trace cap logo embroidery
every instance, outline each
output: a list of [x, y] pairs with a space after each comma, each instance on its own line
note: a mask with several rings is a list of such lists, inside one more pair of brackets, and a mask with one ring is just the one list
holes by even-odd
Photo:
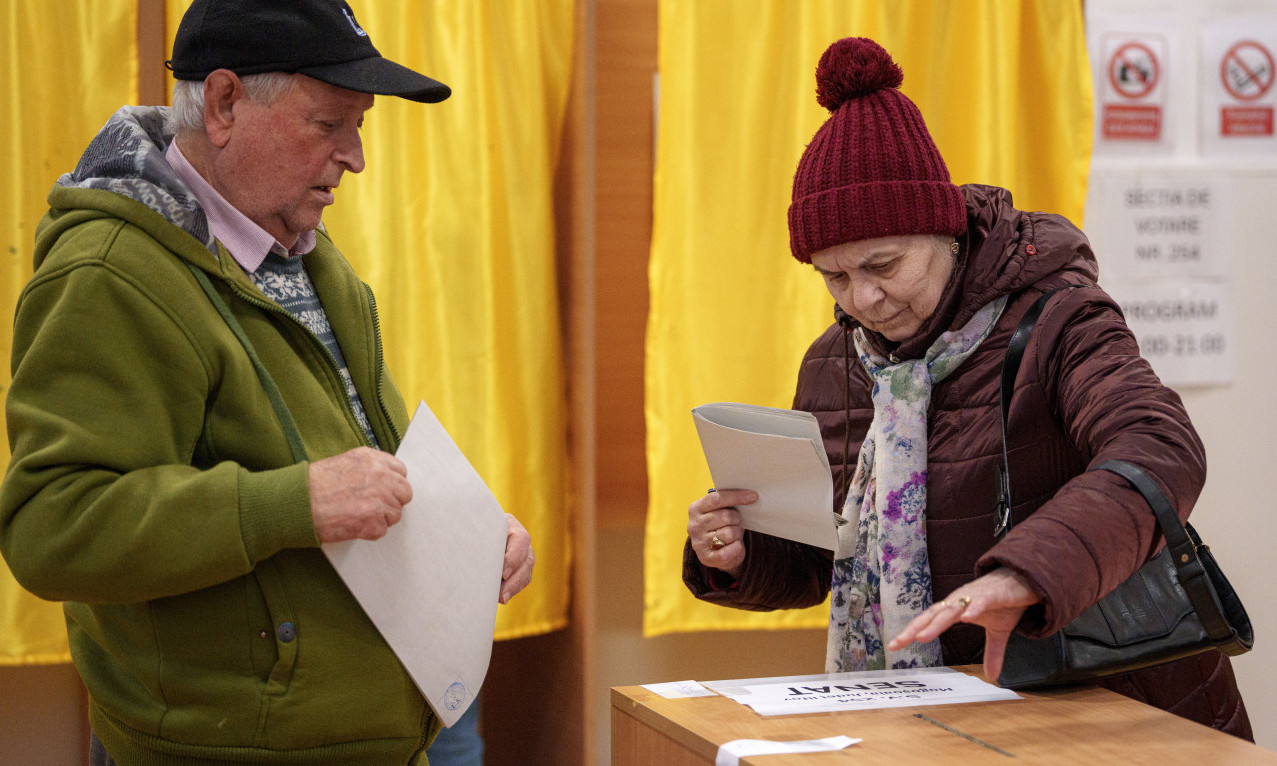
[[351, 10], [347, 7], [342, 9], [343, 14], [354, 30], [360, 37], [366, 37], [367, 33], [362, 29], [356, 21]]

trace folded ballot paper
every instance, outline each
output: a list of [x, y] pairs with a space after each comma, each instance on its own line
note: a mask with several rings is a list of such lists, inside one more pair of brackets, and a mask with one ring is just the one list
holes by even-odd
[[715, 487], [722, 489], [747, 489], [756, 491], [759, 499], [753, 504], [739, 506], [743, 528], [832, 550], [837, 548], [837, 537], [831, 471], [815, 417], [805, 412], [737, 403], [710, 403], [693, 408], [692, 414]]
[[476, 699], [487, 671], [491, 655], [507, 531], [505, 515], [495, 498], [425, 403], [421, 401], [396, 454], [406, 465], [413, 496], [402, 516], [380, 541], [356, 540], [324, 544], [324, 552], [446, 727], [451, 727]]

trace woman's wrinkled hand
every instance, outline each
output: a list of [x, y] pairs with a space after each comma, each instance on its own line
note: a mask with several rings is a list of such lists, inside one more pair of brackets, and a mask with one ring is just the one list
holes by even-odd
[[984, 627], [986, 636], [983, 666], [985, 676], [991, 682], [996, 682], [1001, 670], [1006, 646], [1011, 633], [1019, 623], [1026, 609], [1041, 600], [1021, 574], [1006, 568], [998, 568], [961, 587], [942, 601], [934, 604], [910, 622], [901, 633], [889, 642], [888, 649], [898, 651], [912, 642], [927, 643], [936, 639], [943, 631], [960, 622], [975, 624]]
[[701, 563], [705, 566], [721, 570], [733, 577], [739, 577], [745, 558], [744, 532], [739, 511], [733, 506], [751, 504], [757, 500], [757, 494], [751, 490], [716, 490], [709, 493], [689, 506], [689, 520], [687, 528], [692, 547]]

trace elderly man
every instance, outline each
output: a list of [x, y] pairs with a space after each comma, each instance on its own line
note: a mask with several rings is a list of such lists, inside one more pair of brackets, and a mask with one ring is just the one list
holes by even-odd
[[[346, 3], [326, 0], [271, 4], [242, 0], [195, 0], [177, 31], [171, 68], [178, 79], [173, 109], [124, 107], [109, 120], [72, 173], [59, 178], [37, 233], [35, 272], [17, 307], [7, 411], [12, 458], [0, 498], [0, 548], [19, 582], [41, 597], [64, 601], [73, 658], [89, 692], [94, 763], [195, 764], [223, 763], [424, 764], [424, 751], [440, 727], [421, 694], [319, 549], [322, 542], [383, 537], [412, 496], [404, 467], [394, 456], [409, 415], [384, 365], [374, 300], [319, 224], [345, 174], [365, 169], [359, 129], [376, 93], [435, 103], [449, 97], [447, 86], [382, 58]], [[510, 516], [500, 600], [506, 601], [530, 582], [533, 559], [528, 533]]]

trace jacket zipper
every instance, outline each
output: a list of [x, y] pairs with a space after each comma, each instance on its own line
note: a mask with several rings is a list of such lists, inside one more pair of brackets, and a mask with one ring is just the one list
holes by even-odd
[[[371, 443], [360, 425], [343, 382], [335, 359], [324, 344], [303, 324], [295, 317], [277, 304], [264, 300], [244, 291], [240, 286], [229, 280], [225, 280], [236, 294], [250, 304], [284, 317], [304, 333], [322, 353], [337, 388], [343, 394], [340, 398], [351, 423], [355, 424], [355, 430], [362, 445], [372, 447]], [[381, 375], [380, 371], [381, 347], [380, 336], [374, 307], [373, 315], [377, 352], [376, 384], [379, 406], [385, 407], [380, 404]]]
[[375, 389], [377, 404], [384, 422], [393, 437], [394, 448], [397, 449], [403, 438], [388, 413], [383, 396], [383, 374], [384, 366], [383, 349], [378, 312], [375, 297], [370, 287], [366, 283], [362, 283], [370, 305], [375, 345], [374, 369]]

